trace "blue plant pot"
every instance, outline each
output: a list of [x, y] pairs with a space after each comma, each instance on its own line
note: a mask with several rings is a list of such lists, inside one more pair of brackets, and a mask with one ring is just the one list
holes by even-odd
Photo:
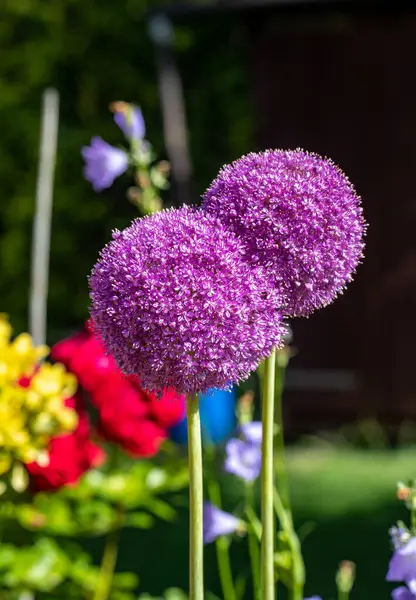
[[[236, 428], [237, 423], [235, 414], [237, 397], [236, 388], [232, 388], [232, 391], [226, 391], [214, 389], [200, 396], [200, 408], [202, 435], [205, 440], [216, 444], [222, 442], [233, 433]], [[170, 436], [172, 440], [183, 445], [187, 443], [187, 425], [186, 418], [170, 430]]]

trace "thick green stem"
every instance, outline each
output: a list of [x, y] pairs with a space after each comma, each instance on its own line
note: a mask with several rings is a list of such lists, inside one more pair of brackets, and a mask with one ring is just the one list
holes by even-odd
[[[236, 596], [235, 592], [229, 553], [229, 544], [227, 539], [225, 536], [221, 536], [216, 539], [216, 546], [217, 562], [223, 598], [227, 600], [236, 600]], [[208, 487], [208, 494], [210, 502], [221, 509], [222, 505], [221, 490], [217, 479], [212, 474], [210, 468], [209, 472]]]
[[190, 550], [189, 559], [190, 579], [189, 600], [203, 600], [204, 593], [203, 580], [203, 485], [202, 452], [200, 420], [199, 405], [199, 400], [197, 395], [192, 395], [187, 398], [188, 450], [189, 473], [190, 515]]
[[273, 454], [274, 418], [275, 372], [276, 351], [273, 352], [270, 357], [265, 360], [264, 373], [262, 407], [262, 422], [263, 426], [262, 445], [262, 527], [262, 544], [261, 563], [262, 585], [262, 600], [275, 600], [274, 561], [274, 538], [275, 534], [273, 501], [274, 487], [274, 458]]
[[[248, 532], [248, 543], [252, 574], [253, 588], [253, 600], [260, 600], [261, 582], [259, 567], [260, 563], [260, 556], [258, 539], [253, 527], [250, 525]], [[251, 509], [254, 510], [254, 500], [253, 487], [252, 483], [246, 483], [245, 489], [246, 493], [246, 514], [249, 515]]]
[[108, 534], [105, 545], [101, 565], [99, 579], [94, 596], [94, 600], [106, 600], [109, 598], [117, 560], [120, 531], [123, 516], [120, 508], [117, 513], [116, 521], [114, 525], [114, 529]]

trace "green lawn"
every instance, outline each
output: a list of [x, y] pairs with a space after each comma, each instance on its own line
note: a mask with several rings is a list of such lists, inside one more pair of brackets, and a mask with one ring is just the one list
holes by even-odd
[[[406, 512], [395, 498], [396, 482], [416, 475], [416, 448], [384, 451], [323, 448], [308, 449], [300, 447], [289, 450], [288, 456], [295, 522], [307, 534], [303, 544], [307, 573], [307, 595], [320, 594], [326, 600], [335, 597], [334, 575], [339, 561], [349, 559], [357, 563], [357, 579], [352, 598], [364, 600], [389, 598], [391, 586], [385, 583], [384, 579], [390, 554], [388, 529], [398, 519], [406, 520]], [[152, 530], [143, 532], [125, 531], [119, 565], [119, 569], [136, 569], [140, 576], [143, 590], [158, 592], [169, 586], [187, 587], [187, 514], [183, 511], [176, 522], [170, 525], [161, 524]], [[206, 551], [206, 579], [208, 587], [219, 594], [213, 544]], [[235, 481], [228, 477], [224, 482], [227, 509], [232, 509], [239, 501], [239, 488]], [[248, 570], [245, 540], [237, 540], [234, 546], [236, 570]]]

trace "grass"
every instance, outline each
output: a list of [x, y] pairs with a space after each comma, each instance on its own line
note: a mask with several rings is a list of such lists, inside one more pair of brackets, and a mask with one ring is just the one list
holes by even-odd
[[[388, 530], [398, 519], [407, 520], [406, 511], [395, 497], [397, 480], [406, 480], [416, 475], [416, 448], [411, 447], [399, 450], [356, 450], [349, 448], [336, 449], [328, 446], [310, 448], [299, 446], [288, 451], [288, 459], [294, 514], [297, 527], [306, 534], [303, 544], [307, 573], [306, 595], [319, 594], [326, 600], [335, 598], [335, 574], [339, 562], [345, 558], [357, 563], [357, 580], [351, 597], [364, 600], [389, 598], [391, 586], [384, 581], [390, 554]], [[118, 570], [137, 570], [141, 580], [141, 589], [156, 594], [171, 586], [187, 588], [187, 512], [183, 510], [174, 524], [161, 524], [149, 531], [126, 531], [123, 538]], [[220, 596], [213, 545], [206, 547], [206, 586]], [[233, 543], [233, 563], [236, 571], [247, 572], [248, 564], [246, 541], [242, 539]], [[226, 478], [224, 482], [226, 508], [232, 510], [240, 502], [240, 490], [234, 479]]]

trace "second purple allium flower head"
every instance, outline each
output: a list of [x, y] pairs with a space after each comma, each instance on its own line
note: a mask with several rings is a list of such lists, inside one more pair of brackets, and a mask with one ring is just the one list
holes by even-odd
[[180, 393], [190, 394], [214, 388], [225, 388], [247, 377], [273, 349], [281, 344], [284, 331], [279, 310], [280, 300], [276, 291], [269, 285], [261, 267], [252, 267], [245, 260], [242, 245], [232, 233], [211, 216], [187, 207], [181, 209], [165, 211], [137, 220], [123, 232], [114, 232], [112, 241], [103, 249], [89, 279], [92, 302], [91, 314], [97, 331], [123, 371], [138, 376], [146, 389], [157, 390], [172, 386]]
[[244, 242], [251, 263], [265, 266], [271, 279], [284, 298], [284, 312], [286, 316], [306, 316], [316, 309], [329, 304], [351, 279], [362, 255], [365, 229], [360, 200], [348, 179], [334, 163], [317, 155], [298, 150], [293, 151], [270, 150], [260, 153], [251, 153], [224, 167], [205, 193], [203, 206], [206, 211], [216, 216]]

